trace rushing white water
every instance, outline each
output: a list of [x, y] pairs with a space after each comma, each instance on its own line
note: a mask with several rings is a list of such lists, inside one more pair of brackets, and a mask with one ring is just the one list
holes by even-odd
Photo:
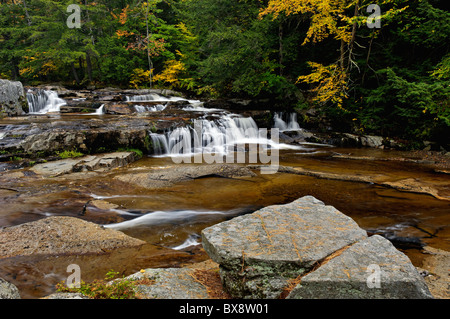
[[166, 135], [151, 133], [150, 136], [152, 143], [152, 148], [155, 156], [156, 155], [163, 155], [168, 153], [169, 148], [167, 140], [165, 136]]
[[154, 112], [161, 111], [165, 110], [166, 106], [167, 105], [157, 104], [159, 105], [152, 106], [134, 105], [135, 111], [139, 113], [148, 112]]
[[106, 105], [102, 104], [96, 111], [95, 114], [98, 115], [103, 115], [104, 113], [104, 106]]
[[200, 245], [201, 243], [197, 241], [197, 238], [198, 237], [190, 235], [181, 245], [174, 247], [171, 248], [175, 250], [181, 250], [190, 247]]
[[144, 95], [128, 96], [126, 97], [126, 101], [131, 102], [158, 102], [165, 103], [171, 101], [175, 101], [186, 100], [186, 99], [179, 97], [165, 97], [158, 94], [146, 94], [148, 95]]
[[42, 114], [54, 112], [60, 112], [60, 106], [66, 105], [66, 101], [58, 97], [58, 93], [53, 91], [47, 90], [39, 90], [33, 91], [29, 90], [27, 94], [27, 98], [29, 106], [29, 114]]
[[[197, 111], [197, 107], [204, 105], [201, 101], [197, 100], [189, 100], [184, 98], [171, 96], [172, 97], [168, 97], [153, 93], [154, 94], [140, 95], [130, 96], [126, 96], [126, 102], [137, 102], [134, 106], [135, 110], [139, 113], [146, 112], [156, 112], [165, 110], [169, 102], [173, 102], [184, 101], [188, 106], [186, 108], [193, 111]], [[147, 106], [138, 104], [140, 102], [151, 102], [156, 105], [151, 106]], [[205, 108], [202, 108], [202, 112], [206, 110]]]
[[225, 155], [237, 144], [257, 141], [258, 137], [258, 128], [252, 117], [246, 118], [236, 116], [232, 117], [228, 115], [223, 115], [217, 120], [205, 120], [207, 119], [196, 120], [194, 128], [188, 127], [177, 128], [168, 134], [168, 147], [169, 155], [205, 153], [217, 153]]
[[130, 220], [119, 223], [113, 224], [104, 225], [105, 228], [109, 228], [117, 230], [121, 230], [138, 227], [142, 227], [158, 225], [168, 223], [175, 223], [180, 222], [184, 220], [195, 218], [204, 215], [223, 215], [227, 212], [213, 211], [201, 211], [185, 210], [183, 211], [157, 211], [146, 214]]
[[169, 154], [189, 154], [192, 150], [192, 138], [191, 129], [188, 127], [181, 127], [177, 128], [169, 134], [168, 141], [168, 146], [169, 146], [168, 150]]
[[283, 115], [285, 115], [281, 112], [278, 112], [274, 114], [274, 128], [278, 128], [281, 132], [286, 131], [300, 131], [301, 129], [300, 125], [298, 123], [297, 118], [297, 114], [295, 113], [290, 113], [286, 123], [283, 119]]
[[225, 113], [218, 115], [218, 119], [213, 120], [205, 119], [199, 119], [195, 120], [194, 128], [190, 126], [177, 128], [165, 134], [150, 134], [152, 142], [152, 155], [161, 156], [190, 156], [201, 153], [226, 155], [236, 150], [241, 151], [245, 150], [245, 145], [264, 145], [273, 149], [304, 149], [300, 146], [274, 142], [271, 138], [262, 134], [255, 121], [250, 117], [244, 117], [234, 114]]

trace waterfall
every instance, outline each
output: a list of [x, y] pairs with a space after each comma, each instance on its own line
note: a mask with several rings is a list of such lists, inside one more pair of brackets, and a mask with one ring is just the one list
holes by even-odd
[[282, 118], [282, 113], [276, 112], [274, 115], [274, 127], [280, 129], [278, 130], [283, 131], [287, 130], [287, 124]]
[[191, 129], [187, 127], [183, 127], [181, 128], [177, 128], [169, 134], [168, 143], [169, 148], [168, 150], [169, 154], [173, 155], [186, 154], [190, 154], [192, 151], [192, 140]]
[[103, 115], [104, 113], [104, 106], [106, 105], [102, 104], [96, 111], [95, 114], [98, 115]]
[[27, 98], [29, 106], [29, 114], [43, 114], [51, 112], [60, 112], [60, 107], [66, 104], [65, 100], [59, 98], [57, 93], [53, 91], [47, 90], [43, 90], [39, 89], [35, 91], [29, 90], [27, 93]]
[[281, 112], [276, 112], [274, 115], [274, 128], [278, 128], [281, 132], [286, 131], [297, 131], [301, 130], [301, 128], [297, 120], [297, 115], [294, 111], [294, 113], [290, 113], [287, 122], [283, 120], [283, 115], [285, 115]]
[[166, 106], [166, 105], [159, 104], [155, 106], [148, 106], [138, 105], [134, 105], [135, 110], [139, 113], [148, 112], [154, 112], [161, 111], [165, 110]]
[[152, 153], [155, 155], [168, 155], [172, 156], [183, 155], [189, 155], [201, 153], [217, 153], [225, 155], [238, 144], [255, 143], [267, 143], [272, 144], [265, 138], [260, 140], [258, 126], [251, 117], [246, 118], [238, 116], [222, 115], [218, 120], [210, 120], [204, 119], [196, 120], [194, 127], [179, 127], [166, 134], [151, 134], [152, 146]]
[[[167, 97], [157, 94], [153, 93], [153, 94], [140, 95], [130, 96], [125, 97], [126, 102], [136, 102], [137, 105], [133, 105], [137, 113], [144, 112], [152, 112], [161, 111], [165, 110], [168, 102], [173, 102], [182, 101], [186, 102], [189, 106], [190, 110], [195, 110], [193, 109], [204, 104], [198, 100], [189, 100], [184, 98], [171, 96]], [[158, 105], [152, 106], [147, 106], [139, 105], [138, 102], [151, 102]], [[204, 108], [202, 108], [202, 111], [207, 110]]]
[[185, 99], [177, 97], [172, 97], [168, 98], [157, 94], [149, 94], [145, 95], [127, 96], [126, 97], [126, 101], [129, 102], [159, 102], [163, 103], [171, 101], [176, 101], [185, 100]]
[[298, 125], [297, 117], [297, 113], [291, 113], [288, 125], [288, 130], [293, 130], [291, 131], [297, 130], [301, 130], [299, 123]]
[[152, 141], [152, 147], [154, 155], [163, 155], [168, 153], [169, 148], [167, 142], [166, 136], [162, 134], [155, 134], [153, 133], [149, 135]]

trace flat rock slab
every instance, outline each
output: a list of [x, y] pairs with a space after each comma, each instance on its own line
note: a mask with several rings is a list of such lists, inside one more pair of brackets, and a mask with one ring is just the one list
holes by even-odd
[[221, 265], [221, 274], [224, 284], [234, 297], [243, 297], [272, 298], [279, 294], [283, 286], [289, 278], [294, 278], [312, 268], [315, 264], [334, 252], [367, 237], [366, 232], [362, 229], [349, 217], [343, 214], [333, 207], [329, 206], [311, 196], [307, 196], [285, 205], [277, 205], [264, 208], [252, 214], [241, 216], [205, 229], [202, 233], [203, 246], [212, 260]]
[[0, 258], [5, 258], [18, 256], [41, 255], [77, 255], [93, 253], [105, 253], [119, 248], [132, 247], [137, 247], [146, 243], [144, 241], [130, 237], [119, 231], [104, 228], [99, 225], [79, 219], [71, 217], [54, 216], [21, 225], [0, 229]]
[[289, 294], [288, 299], [375, 299], [410, 299], [433, 298], [423, 278], [412, 264], [408, 257], [394, 247], [391, 242], [381, 236], [375, 235], [351, 246], [341, 254], [302, 278], [300, 283]]
[[147, 269], [143, 272], [139, 272], [126, 278], [128, 279], [145, 280], [148, 284], [137, 285], [137, 293], [141, 299], [208, 299], [209, 297], [206, 287], [199, 283], [195, 278], [194, 274], [195, 270], [187, 268], [162, 268], [157, 269]]
[[30, 169], [32, 171], [37, 174], [45, 177], [54, 176], [59, 176], [71, 173], [85, 171], [102, 171], [124, 166], [125, 166], [135, 161], [136, 157], [135, 152], [116, 152], [113, 153], [94, 155], [77, 158], [70, 158], [36, 165]]
[[115, 179], [123, 182], [132, 184], [143, 188], [154, 189], [170, 187], [177, 183], [201, 178], [214, 177], [230, 178], [249, 177], [257, 176], [254, 172], [248, 168], [243, 166], [230, 164], [193, 165], [186, 164], [156, 169], [146, 172], [127, 174], [122, 174], [115, 177]]

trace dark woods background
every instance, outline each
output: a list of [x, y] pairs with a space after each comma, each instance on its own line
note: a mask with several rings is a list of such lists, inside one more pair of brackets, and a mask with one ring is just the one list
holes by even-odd
[[[271, 99], [299, 112], [301, 124], [307, 127], [312, 120], [310, 114], [315, 114], [329, 122], [333, 129], [356, 133], [381, 135], [414, 141], [432, 140], [447, 144], [450, 136], [450, 108], [449, 104], [450, 60], [449, 50], [450, 13], [444, 9], [446, 1], [433, 0], [411, 1], [400, 0], [380, 1], [358, 0], [348, 1], [314, 0], [151, 0], [147, 2], [135, 0], [21, 0], [0, 0], [0, 78], [18, 80], [29, 86], [58, 82], [70, 88], [82, 88], [116, 86], [126, 88], [166, 87], [182, 91], [189, 95], [205, 98], [222, 98]], [[382, 17], [381, 28], [367, 28], [367, 6], [372, 3], [380, 3]], [[81, 28], [68, 29], [66, 21], [73, 12], [66, 12], [69, 4], [78, 4], [81, 9]]]

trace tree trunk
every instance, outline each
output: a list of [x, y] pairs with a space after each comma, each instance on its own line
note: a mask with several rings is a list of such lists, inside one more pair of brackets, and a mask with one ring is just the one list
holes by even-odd
[[282, 76], [283, 76], [283, 64], [284, 60], [283, 49], [283, 22], [281, 21], [279, 25], [279, 66], [279, 75]]
[[30, 15], [29, 15], [27, 7], [26, 2], [27, 1], [23, 0], [22, 1], [24, 7], [25, 13], [26, 19], [27, 17], [27, 22], [28, 26], [31, 26], [32, 23]]
[[86, 70], [90, 84], [93, 80], [92, 79], [92, 67], [91, 58], [89, 50], [86, 53]]
[[344, 40], [341, 39], [340, 48], [340, 60], [339, 58], [340, 67], [343, 71], [344, 69], [344, 62], [345, 56], [344, 58], [345, 52], [345, 44]]
[[150, 47], [149, 34], [149, 25], [148, 21], [149, 13], [149, 5], [147, 0], [146, 5], [146, 23], [147, 49], [147, 53], [149, 69], [150, 73], [149, 74], [149, 78], [150, 90], [152, 87], [152, 73], [153, 65], [150, 54], [150, 50], [149, 45]]
[[[352, 28], [352, 32], [351, 39], [349, 45], [349, 50], [347, 66], [347, 70], [350, 70], [352, 60], [353, 48], [356, 35], [357, 22], [355, 21], [353, 24]], [[359, 14], [359, 0], [355, 3], [354, 17], [357, 17]]]
[[73, 75], [75, 80], [78, 85], [80, 82], [78, 75], [76, 71], [75, 64], [74, 62], [71, 63], [72, 71]]
[[19, 72], [18, 61], [17, 63], [16, 59], [12, 59], [11, 63], [12, 67], [11, 69], [12, 73], [12, 79], [14, 80], [18, 80], [19, 78]]

